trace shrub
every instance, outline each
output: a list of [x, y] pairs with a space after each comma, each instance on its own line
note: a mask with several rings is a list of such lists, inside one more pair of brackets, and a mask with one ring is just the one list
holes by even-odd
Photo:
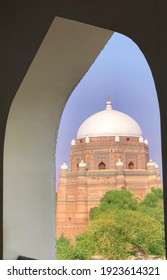
[[68, 239], [64, 237], [60, 237], [57, 241], [57, 259], [61, 260], [70, 259], [68, 260], [73, 259], [74, 259], [74, 247], [73, 247]]

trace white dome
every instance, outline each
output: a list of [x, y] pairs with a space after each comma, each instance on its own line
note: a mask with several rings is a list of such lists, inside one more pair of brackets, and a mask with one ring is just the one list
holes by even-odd
[[150, 159], [148, 163], [147, 162], [147, 167], [155, 167], [155, 162], [154, 162]]
[[81, 125], [78, 131], [77, 135], [77, 139], [88, 137], [110, 136], [128, 136], [139, 137], [142, 135], [142, 131], [140, 127], [136, 121], [132, 118], [126, 114], [123, 113], [115, 110], [114, 109], [113, 111], [111, 106], [109, 106], [109, 101], [107, 101], [107, 105], [106, 110], [104, 110], [94, 114], [84, 121]]
[[143, 143], [143, 139], [144, 140], [142, 136], [139, 137], [139, 142], [142, 143]]
[[120, 141], [120, 137], [119, 136], [115, 136], [115, 142], [119, 142]]
[[155, 163], [155, 168], [158, 169], [158, 165], [159, 164]]
[[81, 161], [79, 164], [79, 167], [86, 167], [87, 166], [85, 162], [82, 160]]
[[74, 138], [71, 142], [71, 145], [75, 145], [76, 143]]
[[90, 141], [89, 137], [86, 137], [85, 142], [87, 143], [91, 142]]
[[120, 167], [124, 166], [124, 164], [120, 159], [116, 162], [116, 166], [118, 167]]
[[144, 142], [147, 146], [148, 144], [148, 140], [146, 139], [145, 138]]
[[68, 167], [66, 163], [65, 162], [61, 165], [61, 169], [66, 170], [68, 169]]

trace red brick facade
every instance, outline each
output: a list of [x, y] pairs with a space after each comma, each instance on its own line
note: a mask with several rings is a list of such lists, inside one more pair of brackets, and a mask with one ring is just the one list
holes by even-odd
[[89, 213], [91, 208], [99, 205], [101, 199], [108, 190], [125, 188], [133, 192], [138, 199], [142, 200], [152, 187], [161, 187], [161, 183], [159, 171], [156, 165], [151, 161], [148, 165], [149, 159], [148, 143], [141, 141], [139, 137], [130, 137], [120, 136], [118, 140], [115, 136], [106, 136], [102, 137], [94, 137], [78, 139], [71, 147], [71, 172], [66, 168], [62, 168], [61, 170], [57, 200], [56, 218], [57, 230], [57, 235], [58, 239], [62, 235], [74, 240], [76, 235], [83, 232], [89, 220]]

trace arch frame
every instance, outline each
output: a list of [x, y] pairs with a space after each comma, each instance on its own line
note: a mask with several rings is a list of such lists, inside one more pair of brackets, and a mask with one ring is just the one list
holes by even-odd
[[[1, 200], [0, 207], [0, 248], [3, 248], [3, 162], [4, 140], [7, 119], [11, 104], [20, 84], [24, 77], [44, 37], [55, 16], [62, 17], [119, 32], [129, 37], [139, 46], [146, 58], [150, 66], [154, 78], [159, 100], [161, 117], [162, 140], [163, 178], [165, 187], [167, 183], [166, 164], [167, 160], [167, 145], [166, 147], [167, 137], [166, 131], [167, 123], [167, 114], [166, 110], [167, 102], [167, 94], [166, 96], [167, 83], [166, 79], [167, 73], [167, 54], [166, 52], [167, 38], [164, 34], [167, 29], [167, 4], [164, 0], [154, 1], [147, 1], [143, 0], [137, 1], [112, 1], [97, 1], [95, 10], [94, 1], [82, 1], [78, 4], [73, 1], [50, 1], [41, 1], [36, 3], [23, 0], [21, 5], [19, 1], [15, 1], [14, 6], [6, 6], [1, 9], [2, 17], [0, 17], [2, 22], [0, 31], [1, 37], [0, 53], [1, 65], [2, 70], [0, 74], [2, 92], [1, 97], [2, 101], [0, 105], [1, 111], [0, 155], [0, 194]], [[165, 202], [165, 232], [167, 237], [167, 206]], [[167, 191], [164, 187], [164, 201], [167, 201]], [[69, 95], [67, 94], [64, 98], [62, 109], [67, 99]], [[3, 259], [3, 249], [0, 250], [0, 258]], [[87, 10], [86, 17], [84, 11]]]

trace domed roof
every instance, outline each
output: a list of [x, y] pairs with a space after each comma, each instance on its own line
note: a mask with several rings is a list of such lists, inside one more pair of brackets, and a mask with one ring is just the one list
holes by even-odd
[[65, 162], [61, 165], [61, 169], [66, 170], [68, 169], [68, 167], [66, 163]]
[[79, 164], [79, 167], [86, 167], [87, 166], [85, 162], [82, 160], [81, 161]]
[[142, 135], [142, 131], [140, 127], [136, 121], [128, 115], [121, 112], [120, 111], [112, 110], [111, 102], [109, 98], [108, 99], [106, 105], [106, 110], [104, 110], [94, 114], [84, 121], [79, 128], [77, 135], [77, 139], [88, 137], [112, 136], [128, 136], [139, 137]]

